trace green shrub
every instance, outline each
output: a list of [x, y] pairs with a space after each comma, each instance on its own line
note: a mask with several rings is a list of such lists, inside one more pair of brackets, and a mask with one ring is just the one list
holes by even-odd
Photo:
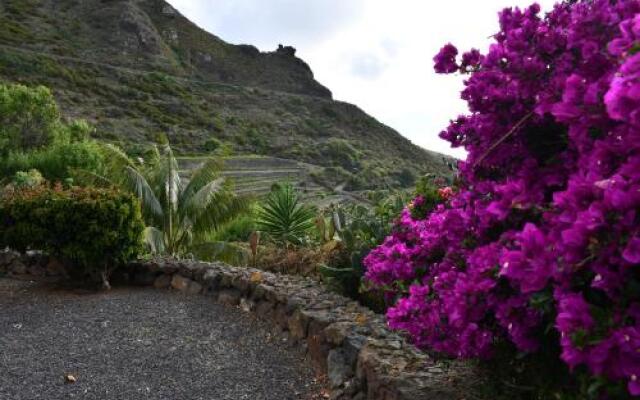
[[[346, 182], [351, 184], [354, 179], [354, 175], [350, 173], [343, 168], [338, 166], [339, 167], [328, 167], [324, 168], [321, 172], [312, 172], [311, 176], [314, 181], [323, 186], [332, 187]], [[352, 185], [349, 185], [350, 190]]]
[[414, 202], [414, 206], [410, 208], [412, 217], [416, 219], [423, 219], [435, 209], [443, 200], [438, 191], [439, 187], [434, 177], [428, 175], [420, 178], [416, 185], [415, 196], [422, 199], [418, 202]]
[[43, 250], [72, 267], [72, 276], [79, 278], [100, 278], [106, 284], [110, 272], [119, 265], [137, 257], [142, 249], [142, 234], [144, 229], [139, 202], [132, 195], [112, 190], [105, 190], [90, 188], [75, 188], [66, 189], [41, 187], [5, 192], [0, 200], [0, 247], [7, 247], [20, 251], [31, 249]]
[[95, 131], [95, 127], [91, 125], [85, 120], [73, 120], [68, 124], [61, 127], [59, 131], [56, 135], [56, 140], [59, 142], [79, 142], [89, 140], [91, 136]]
[[349, 178], [346, 185], [344, 189], [351, 191], [358, 191], [367, 189], [371, 187], [373, 182], [377, 183], [377, 181], [368, 180], [361, 174], [357, 174], [359, 175], [354, 175]]
[[267, 150], [268, 146], [267, 140], [264, 136], [259, 130], [254, 127], [248, 128], [245, 132], [246, 140], [256, 153], [261, 154]]
[[33, 0], [7, 0], [4, 6], [6, 13], [15, 17], [19, 19], [24, 19], [30, 16], [38, 13], [37, 8], [38, 2]]
[[102, 167], [104, 160], [97, 143], [93, 141], [88, 140], [77, 142], [64, 142], [56, 143], [45, 148], [29, 152], [13, 152], [7, 155], [5, 159], [0, 163], [0, 173], [4, 176], [11, 176], [20, 171], [27, 171], [33, 169], [40, 171], [44, 178], [52, 182], [60, 181], [64, 181], [70, 177], [73, 170], [80, 169], [93, 172], [99, 171]]
[[64, 181], [68, 179], [75, 168], [96, 172], [101, 168], [103, 160], [95, 142], [89, 139], [95, 129], [85, 121], [77, 120], [66, 124], [61, 121], [57, 105], [50, 91], [44, 87], [31, 88], [20, 85], [0, 85], [0, 174], [5, 177], [12, 177], [18, 172], [36, 169], [49, 181]]
[[369, 195], [370, 206], [356, 205], [350, 205], [328, 210], [328, 224], [326, 217], [321, 225], [329, 227], [331, 232], [335, 232], [338, 238], [337, 252], [319, 269], [325, 282], [331, 287], [342, 294], [355, 299], [372, 309], [379, 312], [384, 311], [385, 306], [383, 298], [379, 291], [373, 291], [363, 285], [363, 276], [365, 271], [363, 260], [371, 250], [383, 242], [384, 238], [391, 232], [393, 222], [398, 216], [407, 202], [407, 198], [402, 194], [390, 195], [386, 192], [374, 192]]
[[219, 133], [224, 131], [225, 125], [223, 121], [220, 117], [216, 116], [214, 116], [211, 120], [209, 125], [212, 130]]
[[416, 182], [416, 177], [415, 172], [411, 169], [407, 168], [403, 168], [401, 171], [396, 174], [398, 183], [402, 186], [400, 187], [407, 188], [413, 186]]
[[250, 255], [249, 251], [240, 245], [235, 243], [223, 242], [207, 242], [193, 245], [190, 254], [196, 259], [209, 262], [218, 261], [224, 262], [231, 265], [238, 266], [245, 266], [249, 265]]
[[15, 187], [20, 188], [34, 188], [44, 183], [44, 179], [39, 171], [35, 169], [32, 169], [26, 172], [24, 171], [18, 171], [13, 178], [12, 183]]
[[331, 160], [334, 165], [341, 167], [349, 171], [358, 170], [361, 166], [360, 160], [361, 156], [361, 152], [356, 149], [349, 141], [337, 138], [331, 138], [321, 146], [321, 152], [323, 156]]
[[21, 85], [2, 85], [0, 87], [0, 155], [5, 154], [13, 150], [25, 150], [43, 147], [51, 142], [60, 126], [60, 114], [54, 98], [48, 88], [42, 86], [31, 88]]
[[252, 214], [246, 214], [240, 216], [228, 223], [222, 226], [211, 235], [210, 240], [226, 242], [246, 242], [248, 239], [251, 233], [257, 230], [255, 219]]
[[214, 152], [219, 149], [222, 145], [221, 141], [215, 138], [208, 138], [204, 144], [204, 150], [208, 152]]

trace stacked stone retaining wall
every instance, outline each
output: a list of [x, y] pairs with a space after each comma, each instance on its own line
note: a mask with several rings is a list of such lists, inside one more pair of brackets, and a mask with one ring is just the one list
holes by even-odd
[[[250, 312], [272, 323], [295, 343], [306, 350], [308, 358], [318, 373], [326, 374], [332, 399], [387, 400], [467, 400], [476, 399], [473, 388], [478, 382], [476, 371], [466, 364], [453, 361], [437, 361], [417, 350], [400, 336], [387, 328], [383, 317], [351, 300], [334, 293], [313, 279], [271, 273], [249, 268], [239, 268], [220, 263], [191, 262], [168, 260], [131, 263], [113, 278], [118, 281], [141, 286], [152, 286], [159, 289], [180, 291], [188, 295], [205, 295], [218, 302]], [[23, 279], [63, 279], [66, 274], [60, 263], [41, 254], [22, 255], [6, 251], [0, 253], [0, 275]]]

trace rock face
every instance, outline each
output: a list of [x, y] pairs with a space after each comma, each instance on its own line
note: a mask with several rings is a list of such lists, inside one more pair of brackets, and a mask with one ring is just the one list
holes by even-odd
[[[40, 21], [56, 31], [72, 35], [59, 35], [55, 40], [59, 49], [69, 48], [77, 56], [93, 61], [147, 70], [151, 67], [171, 73], [247, 86], [260, 87], [292, 93], [331, 98], [331, 92], [315, 80], [311, 69], [301, 60], [295, 57], [295, 49], [286, 46], [272, 52], [260, 53], [254, 46], [250, 52], [245, 45], [232, 45], [203, 30], [188, 20], [164, 0], [87, 0], [77, 1], [62, 0], [58, 1], [30, 1], [27, 10], [34, 17], [49, 15], [57, 17]], [[25, 41], [23, 46], [33, 48], [40, 47], [41, 43]], [[44, 31], [32, 29], [33, 35], [46, 35]]]
[[120, 41], [114, 44], [123, 46], [125, 52], [136, 52], [141, 51], [156, 54], [161, 54], [162, 50], [162, 37], [154, 27], [152, 22], [147, 15], [134, 5], [130, 3], [124, 3], [118, 19], [118, 26], [116, 38]]
[[[330, 291], [313, 279], [269, 273], [248, 268], [238, 268], [219, 263], [192, 262], [188, 263], [168, 260], [159, 260], [151, 262], [133, 263], [120, 272], [120, 281], [126, 281], [126, 276], [132, 284], [145, 284], [161, 289], [169, 288], [193, 295], [198, 294], [208, 296], [225, 305], [238, 308], [238, 312], [254, 312], [256, 316], [269, 321], [293, 342], [306, 349], [309, 360], [319, 373], [327, 376], [332, 399], [385, 400], [449, 400], [478, 399], [475, 386], [479, 381], [477, 373], [471, 366], [455, 361], [438, 361], [417, 350], [397, 334], [388, 330], [382, 317], [352, 301]], [[39, 277], [28, 275], [34, 265], [41, 265], [46, 258], [40, 255], [25, 256], [12, 252], [0, 252], [0, 276], [6, 273], [23, 272], [32, 280]]]

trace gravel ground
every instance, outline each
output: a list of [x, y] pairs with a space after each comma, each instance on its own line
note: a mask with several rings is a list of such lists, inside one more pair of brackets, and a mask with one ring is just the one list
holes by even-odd
[[[37, 285], [0, 278], [0, 400], [109, 399], [215, 400], [232, 399], [312, 399], [320, 391], [313, 377], [313, 372], [296, 349], [284, 343], [282, 338], [271, 333], [271, 327], [247, 314], [215, 303], [203, 296], [190, 296], [151, 289], [115, 289], [109, 292], [98, 293], [57, 290]], [[69, 373], [78, 379], [75, 384], [65, 384], [64, 375]]]

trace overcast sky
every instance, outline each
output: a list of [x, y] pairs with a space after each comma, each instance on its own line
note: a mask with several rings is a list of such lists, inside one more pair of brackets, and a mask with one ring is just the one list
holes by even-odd
[[[426, 148], [462, 157], [464, 152], [451, 150], [447, 143], [438, 138], [438, 133], [448, 125], [449, 120], [466, 111], [466, 106], [458, 97], [463, 84], [461, 77], [434, 74], [432, 59], [442, 45], [452, 41], [461, 51], [474, 47], [485, 51], [490, 42], [489, 37], [498, 30], [497, 12], [507, 6], [529, 6], [532, 0], [448, 0], [442, 1], [418, 0], [168, 0], [180, 12], [203, 28], [229, 42], [253, 44], [263, 51], [273, 51], [278, 44], [291, 45], [298, 49], [297, 55], [305, 60], [312, 68], [317, 80], [332, 90], [336, 99], [354, 103], [382, 122], [394, 128], [415, 143]], [[556, 0], [538, 0], [544, 10], [550, 10]]]

